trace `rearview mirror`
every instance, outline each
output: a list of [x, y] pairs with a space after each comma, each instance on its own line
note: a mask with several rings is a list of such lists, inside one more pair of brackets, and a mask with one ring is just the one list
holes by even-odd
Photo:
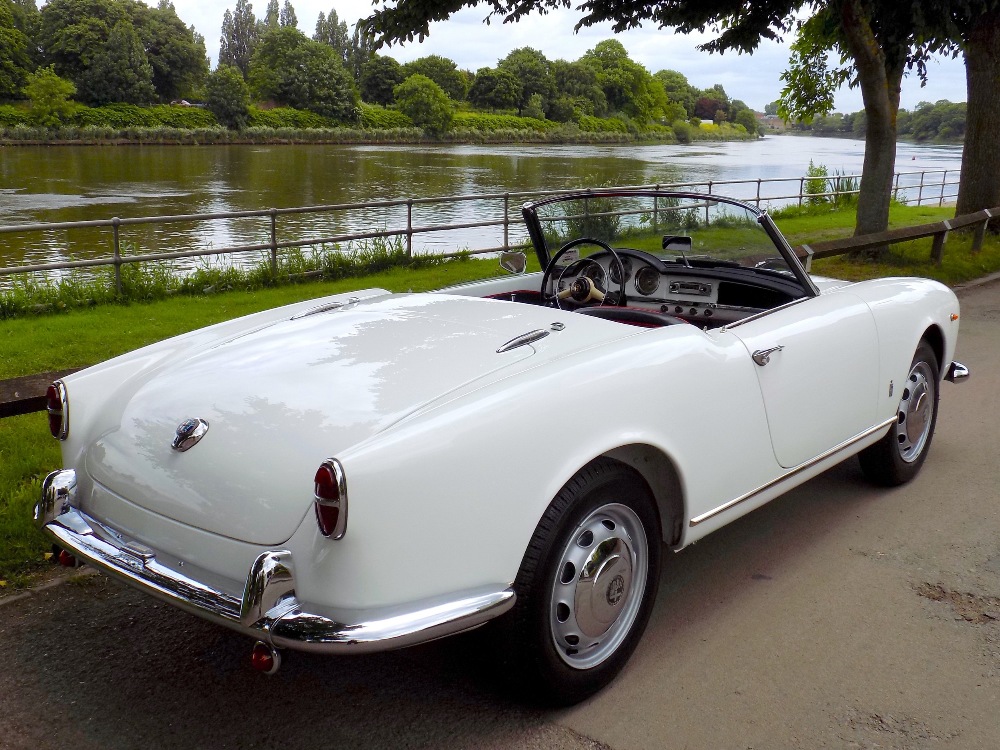
[[501, 253], [500, 258], [500, 266], [505, 270], [512, 274], [519, 275], [525, 273], [527, 262], [526, 254], [519, 251], [506, 251]]

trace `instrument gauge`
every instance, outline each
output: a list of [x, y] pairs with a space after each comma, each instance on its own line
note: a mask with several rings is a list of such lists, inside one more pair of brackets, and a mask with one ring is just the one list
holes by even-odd
[[620, 284], [629, 279], [632, 273], [632, 267], [631, 260], [627, 257], [620, 257], [621, 262], [624, 272], [624, 280], [619, 276], [619, 265], [615, 262], [613, 258], [609, 259], [609, 270], [611, 281], [616, 284]]
[[635, 287], [637, 292], [644, 296], [651, 296], [655, 294], [659, 286], [660, 276], [659, 272], [655, 269], [649, 266], [644, 266], [636, 272], [635, 279]]

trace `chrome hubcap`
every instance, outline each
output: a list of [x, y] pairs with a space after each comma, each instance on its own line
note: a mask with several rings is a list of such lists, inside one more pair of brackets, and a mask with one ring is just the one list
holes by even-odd
[[593, 511], [574, 531], [560, 554], [550, 604], [550, 623], [552, 638], [557, 652], [565, 663], [578, 670], [596, 666], [613, 654], [628, 635], [640, 607], [648, 564], [647, 540], [641, 521], [632, 509], [620, 504], [608, 504]]
[[933, 409], [936, 384], [930, 368], [926, 362], [917, 362], [909, 373], [899, 406], [897, 416], [896, 435], [900, 457], [907, 463], [913, 462], [920, 456], [927, 442], [932, 424]]

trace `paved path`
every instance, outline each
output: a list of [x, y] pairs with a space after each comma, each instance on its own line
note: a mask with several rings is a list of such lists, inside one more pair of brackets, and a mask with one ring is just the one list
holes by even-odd
[[5, 666], [0, 672], [0, 747], [5, 748], [421, 748], [691, 748], [696, 749], [873, 748], [1000, 748], [1000, 419], [1000, 283], [964, 291], [960, 358], [974, 370], [964, 386], [944, 385], [939, 427], [928, 461], [915, 483], [889, 492], [869, 487], [851, 461], [665, 561], [659, 601], [645, 637], [624, 675], [595, 699], [567, 711], [547, 712], [524, 708], [495, 692], [477, 657], [488, 645], [468, 636], [382, 656], [335, 659], [293, 654], [275, 678], [258, 676], [247, 667], [248, 641], [96, 576], [0, 606], [0, 639]]

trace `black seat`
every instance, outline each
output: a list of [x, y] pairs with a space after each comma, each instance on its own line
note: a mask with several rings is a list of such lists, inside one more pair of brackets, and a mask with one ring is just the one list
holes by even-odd
[[680, 318], [660, 312], [633, 308], [612, 306], [598, 306], [581, 308], [576, 311], [581, 314], [593, 316], [613, 321], [648, 327], [659, 327], [677, 324], [683, 324], [688, 322]]

